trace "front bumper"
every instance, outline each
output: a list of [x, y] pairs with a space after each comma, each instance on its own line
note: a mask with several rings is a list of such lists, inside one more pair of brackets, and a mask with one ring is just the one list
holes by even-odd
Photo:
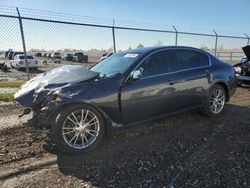
[[250, 83], [250, 76], [246, 76], [236, 75], [237, 80], [240, 81], [249, 81]]
[[50, 103], [46, 109], [41, 109], [37, 110], [32, 109], [33, 113], [33, 117], [32, 118], [30, 121], [30, 125], [36, 129], [41, 130], [49, 130], [53, 127], [56, 122], [56, 119], [59, 114], [60, 105], [55, 105], [54, 103]]

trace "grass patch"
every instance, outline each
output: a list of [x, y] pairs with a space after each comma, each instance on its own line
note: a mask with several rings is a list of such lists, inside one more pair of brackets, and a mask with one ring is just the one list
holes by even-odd
[[14, 101], [14, 96], [15, 92], [3, 92], [5, 93], [0, 93], [0, 101], [6, 101], [4, 102]]
[[25, 83], [24, 81], [14, 81], [12, 82], [0, 82], [0, 88], [15, 88], [19, 87]]

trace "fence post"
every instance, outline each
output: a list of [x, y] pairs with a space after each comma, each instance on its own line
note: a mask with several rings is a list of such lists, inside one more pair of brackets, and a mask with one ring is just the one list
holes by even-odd
[[116, 47], [115, 34], [115, 26], [114, 28], [115, 24], [115, 21], [113, 20], [112, 34], [113, 36], [113, 52], [116, 53]]
[[27, 59], [27, 55], [25, 42], [24, 35], [22, 21], [22, 17], [21, 19], [20, 13], [18, 7], [16, 7], [17, 13], [18, 13], [19, 21], [21, 35], [23, 48], [25, 61], [26, 72], [27, 74], [27, 78], [29, 81], [30, 77], [28, 63]]
[[215, 58], [217, 55], [217, 49], [218, 35], [217, 33], [214, 29], [213, 31], [215, 34], [216, 38], [215, 43], [215, 47], [214, 52]]
[[233, 52], [230, 52], [230, 61], [232, 61], [233, 57]]
[[250, 40], [249, 36], [245, 33], [244, 33], [247, 38], [247, 45], [249, 45], [249, 40]]
[[177, 46], [178, 42], [178, 30], [174, 27], [176, 26], [172, 25], [173, 29], [174, 29], [176, 34], [175, 37], [175, 46]]

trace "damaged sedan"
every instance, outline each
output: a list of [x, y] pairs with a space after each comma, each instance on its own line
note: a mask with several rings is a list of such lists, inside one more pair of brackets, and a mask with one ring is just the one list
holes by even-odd
[[15, 100], [25, 107], [24, 115], [33, 110], [33, 126], [38, 130], [48, 133], [57, 148], [63, 152], [72, 153], [83, 153], [91, 150], [97, 147], [102, 141], [106, 133], [115, 128], [124, 127], [143, 123], [171, 115], [189, 110], [197, 110], [209, 116], [215, 116], [219, 114], [223, 111], [225, 104], [230, 98], [235, 90], [237, 82], [232, 66], [221, 61], [205, 51], [189, 47], [165, 46], [167, 47], [157, 47], [143, 48], [126, 51], [115, 54], [100, 62], [88, 69], [80, 65], [68, 65], [57, 68], [37, 76], [26, 83], [21, 88], [15, 95]]

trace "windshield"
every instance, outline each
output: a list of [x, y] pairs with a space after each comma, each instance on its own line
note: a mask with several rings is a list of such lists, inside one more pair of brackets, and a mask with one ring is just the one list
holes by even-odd
[[95, 72], [99, 72], [100, 74], [100, 76], [106, 76], [108, 77], [116, 74], [121, 73], [121, 74], [125, 72], [129, 66], [133, 64], [138, 58], [140, 54], [136, 53], [119, 53], [113, 55], [108, 58], [103, 60], [94, 66], [89, 70], [91, 70]]

